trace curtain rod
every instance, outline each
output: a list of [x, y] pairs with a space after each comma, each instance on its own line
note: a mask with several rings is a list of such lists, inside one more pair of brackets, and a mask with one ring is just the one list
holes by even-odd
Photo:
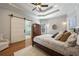
[[31, 20], [24, 18], [16, 16], [15, 16], [12, 14], [8, 15], [11, 17], [14, 17], [26, 20], [31, 21]]

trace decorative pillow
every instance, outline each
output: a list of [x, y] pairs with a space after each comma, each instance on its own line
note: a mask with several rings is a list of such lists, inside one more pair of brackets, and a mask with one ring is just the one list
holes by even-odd
[[77, 39], [77, 34], [75, 33], [73, 34], [71, 34], [67, 40], [67, 42], [66, 40], [67, 46], [72, 47], [74, 47], [76, 45]]
[[58, 32], [56, 33], [51, 37], [54, 38], [57, 36]]
[[67, 32], [63, 33], [62, 37], [59, 39], [60, 41], [65, 42], [71, 34], [70, 32]]
[[55, 38], [57, 41], [63, 34], [63, 32], [59, 32], [58, 36], [57, 34]]
[[66, 30], [62, 33], [66, 33], [68, 31]]

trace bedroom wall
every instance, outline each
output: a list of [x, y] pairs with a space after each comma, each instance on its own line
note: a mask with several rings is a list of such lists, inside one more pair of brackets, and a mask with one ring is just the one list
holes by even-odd
[[0, 35], [1, 33], [6, 37], [4, 38], [10, 39], [10, 17], [8, 16], [10, 12], [11, 11], [1, 8], [0, 9]]
[[[66, 15], [62, 15], [64, 16], [54, 17], [56, 18], [42, 20], [41, 23], [48, 24], [47, 33], [52, 33], [53, 34], [57, 32], [66, 30], [67, 29], [67, 25], [65, 24], [63, 24], [63, 22], [67, 22]], [[55, 24], [57, 25], [57, 29], [55, 30], [52, 29], [52, 25]]]

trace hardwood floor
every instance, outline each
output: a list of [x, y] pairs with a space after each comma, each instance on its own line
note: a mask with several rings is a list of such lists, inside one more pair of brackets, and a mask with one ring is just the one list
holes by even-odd
[[[0, 51], [0, 56], [13, 56], [14, 55], [14, 51], [15, 52], [28, 46], [31, 45], [31, 39], [26, 39], [26, 40], [19, 42], [11, 44], [10, 45], [10, 46], [2, 51]], [[28, 43], [27, 44], [27, 42], [28, 42]]]

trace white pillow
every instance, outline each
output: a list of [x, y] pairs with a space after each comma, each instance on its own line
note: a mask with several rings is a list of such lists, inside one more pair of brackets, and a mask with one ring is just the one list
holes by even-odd
[[63, 32], [59, 32], [59, 34], [56, 34], [58, 35], [54, 38], [57, 40], [63, 35]]
[[67, 40], [68, 41], [70, 41], [71, 38], [77, 39], [77, 34], [76, 33], [72, 33]]
[[72, 47], [76, 45], [77, 38], [77, 34], [76, 33], [72, 33], [67, 40], [66, 43], [68, 47], [71, 46]]
[[77, 35], [77, 45], [79, 45], [79, 35]]

